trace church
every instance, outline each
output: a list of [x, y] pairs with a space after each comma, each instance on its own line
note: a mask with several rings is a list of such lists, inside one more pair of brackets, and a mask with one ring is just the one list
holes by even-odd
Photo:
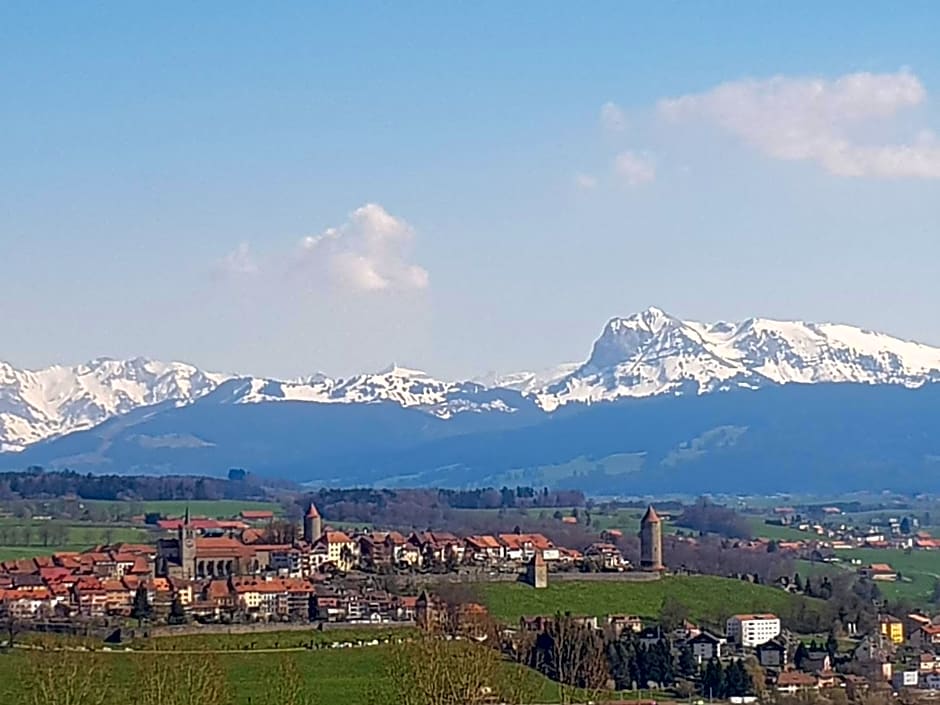
[[221, 578], [257, 574], [283, 562], [283, 555], [298, 552], [314, 553], [316, 548], [322, 548], [324, 561], [331, 559], [338, 564], [339, 556], [333, 556], [341, 547], [331, 546], [329, 541], [324, 541], [321, 517], [315, 506], [311, 503], [303, 519], [302, 541], [289, 545], [275, 545], [247, 543], [233, 536], [203, 536], [194, 524], [188, 509], [176, 530], [176, 537], [159, 539], [157, 546], [156, 572], [157, 576], [185, 580]]

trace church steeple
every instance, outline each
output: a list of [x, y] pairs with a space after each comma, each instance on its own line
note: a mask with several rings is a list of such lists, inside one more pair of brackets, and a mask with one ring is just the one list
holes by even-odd
[[189, 580], [195, 576], [196, 549], [196, 542], [195, 531], [192, 526], [189, 506], [187, 505], [185, 512], [178, 531], [179, 553], [180, 562], [182, 570], [182, 577]]

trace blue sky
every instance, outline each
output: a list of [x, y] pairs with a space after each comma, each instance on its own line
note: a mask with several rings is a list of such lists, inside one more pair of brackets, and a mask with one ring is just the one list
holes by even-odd
[[940, 8], [934, 3], [690, 3], [283, 3], [176, 4], [4, 3], [0, 10], [0, 300], [4, 303], [0, 358], [28, 368], [107, 355], [183, 359], [213, 369], [282, 376], [374, 370], [394, 361], [451, 377], [583, 359], [606, 319], [655, 304], [681, 317], [711, 320], [760, 316], [849, 322], [940, 345], [940, 104]]

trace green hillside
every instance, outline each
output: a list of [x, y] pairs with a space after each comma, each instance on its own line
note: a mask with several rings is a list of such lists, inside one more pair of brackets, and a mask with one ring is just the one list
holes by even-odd
[[824, 608], [822, 601], [796, 597], [778, 589], [737, 580], [708, 576], [667, 576], [660, 580], [647, 582], [607, 581], [556, 581], [541, 591], [520, 583], [492, 583], [480, 587], [481, 597], [496, 618], [508, 622], [517, 621], [521, 616], [544, 615], [567, 611], [577, 615], [633, 614], [648, 618], [657, 618], [664, 599], [669, 596], [685, 605], [693, 619], [719, 624], [731, 614], [758, 611], [774, 612], [784, 616], [802, 601], [811, 610]]

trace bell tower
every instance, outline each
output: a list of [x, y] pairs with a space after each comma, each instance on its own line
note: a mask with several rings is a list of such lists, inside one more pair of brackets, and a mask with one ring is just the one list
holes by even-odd
[[196, 551], [196, 542], [195, 531], [192, 526], [189, 508], [187, 507], [178, 531], [179, 553], [181, 568], [181, 577], [186, 580], [192, 580], [195, 575]]

